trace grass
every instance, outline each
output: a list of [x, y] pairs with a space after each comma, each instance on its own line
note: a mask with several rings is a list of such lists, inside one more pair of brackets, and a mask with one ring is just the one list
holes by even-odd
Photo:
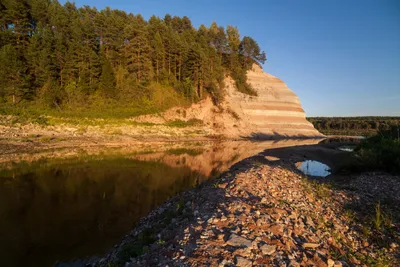
[[203, 124], [203, 121], [201, 120], [195, 119], [191, 119], [187, 121], [178, 120], [170, 121], [169, 121], [164, 124], [165, 126], [172, 127], [182, 128], [187, 127], [194, 126], [198, 126]]
[[303, 181], [303, 185], [308, 192], [314, 192], [319, 198], [323, 198], [323, 199], [328, 197], [331, 195], [330, 190], [332, 187], [332, 185], [331, 184], [327, 184], [321, 183], [317, 181], [308, 179], [309, 178], [305, 178], [301, 181]]
[[[44, 110], [40, 112], [35, 108], [31, 106], [26, 108], [15, 107], [1, 108], [0, 106], [0, 115], [4, 115], [0, 119], [0, 124], [7, 126], [17, 126], [26, 125], [31, 123], [45, 127], [45, 126], [66, 125], [80, 126], [84, 128], [78, 130], [77, 134], [81, 134], [85, 133], [88, 126], [98, 126], [103, 129], [108, 126], [136, 126], [151, 127], [158, 124], [147, 122], [137, 122], [129, 118], [139, 115], [160, 112], [162, 110], [147, 110], [139, 112], [126, 112], [111, 114], [106, 111], [100, 112], [89, 110], [85, 110], [81, 112], [77, 110], [65, 111], [61, 112], [56, 110]], [[203, 120], [191, 119], [187, 121], [177, 120], [169, 121], [163, 124], [165, 126], [175, 128], [183, 128], [203, 125]], [[191, 135], [204, 133], [201, 130], [190, 132]], [[6, 118], [5, 115], [12, 115]]]
[[33, 114], [28, 115], [24, 114], [21, 115], [12, 115], [12, 117], [6, 118], [7, 117], [0, 118], [0, 124], [6, 126], [17, 126], [26, 125], [31, 123], [45, 127], [45, 126], [66, 125], [80, 126], [84, 127], [91, 126], [99, 126], [100, 128], [104, 128], [107, 126], [140, 126], [149, 127], [157, 124], [145, 122], [138, 122], [125, 118], [107, 118], [109, 117], [102, 118], [80, 117], [69, 117], [45, 115], [41, 115], [37, 116]]
[[[69, 107], [67, 106], [62, 109], [54, 109], [45, 107], [29, 102], [25, 102], [16, 105], [0, 103], [0, 115], [7, 116], [12, 116], [7, 119], [1, 118], [0, 124], [7, 125], [14, 125], [18, 124], [23, 125], [32, 123], [44, 126], [63, 124], [94, 126], [109, 125], [109, 124], [118, 125], [124, 124], [146, 126], [152, 126], [155, 124], [149, 123], [139, 123], [127, 119], [130, 118], [148, 114], [157, 114], [179, 103], [160, 105], [156, 105], [153, 103], [129, 105], [127, 104], [123, 105], [119, 103], [103, 104], [105, 103], [97, 104], [95, 103], [86, 107]], [[177, 122], [171, 122], [169, 126], [176, 127], [185, 127], [188, 125], [196, 124], [194, 120], [187, 123]], [[181, 101], [183, 106], [187, 106], [188, 103]]]
[[156, 83], [151, 83], [148, 86], [149, 94], [141, 96], [124, 95], [123, 99], [105, 98], [100, 95], [83, 96], [79, 101], [66, 101], [54, 109], [37, 99], [33, 101], [25, 100], [17, 104], [5, 103], [0, 103], [0, 115], [9, 115], [24, 116], [29, 118], [41, 116], [47, 116], [69, 118], [128, 118], [135, 117], [140, 115], [153, 114], [164, 111], [175, 106], [180, 106], [184, 107], [188, 106], [192, 103], [182, 95], [178, 93], [170, 86], [165, 87]]
[[382, 210], [380, 201], [375, 207], [375, 215], [372, 220], [372, 223], [375, 229], [378, 230], [390, 231], [390, 230], [392, 226], [392, 216], [390, 213], [384, 212]]

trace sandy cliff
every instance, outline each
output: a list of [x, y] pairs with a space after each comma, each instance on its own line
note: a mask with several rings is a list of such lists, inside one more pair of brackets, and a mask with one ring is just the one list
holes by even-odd
[[248, 81], [257, 92], [259, 96], [252, 97], [239, 93], [234, 87], [234, 83], [231, 79], [227, 85], [227, 91], [228, 95], [227, 100], [228, 105], [238, 114], [242, 114], [243, 120], [248, 122], [249, 126], [250, 135], [256, 135], [260, 136], [267, 135], [302, 136], [319, 136], [320, 134], [306, 118], [306, 114], [302, 108], [299, 99], [294, 92], [290, 90], [282, 80], [264, 72], [259, 66], [254, 64], [252, 70], [247, 72]]
[[192, 105], [189, 109], [175, 108], [171, 109], [160, 115], [154, 116], [155, 115], [141, 116], [135, 120], [143, 122], [164, 123], [170, 120], [184, 120], [197, 119], [202, 120], [207, 128], [216, 134], [220, 134], [230, 138], [250, 137], [261, 138], [268, 138], [273, 136], [290, 137], [315, 137], [321, 135], [306, 118], [305, 113], [301, 106], [299, 99], [294, 92], [289, 89], [283, 81], [263, 71], [260, 66], [254, 64], [252, 69], [247, 72], [248, 81], [257, 92], [258, 96], [251, 96], [241, 93], [236, 90], [234, 81], [228, 76], [225, 80], [225, 89], [226, 93], [224, 101], [220, 107], [214, 106], [211, 100], [207, 99]]

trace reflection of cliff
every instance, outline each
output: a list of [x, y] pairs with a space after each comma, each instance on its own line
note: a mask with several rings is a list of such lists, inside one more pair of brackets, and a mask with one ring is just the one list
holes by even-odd
[[232, 165], [241, 160], [257, 154], [267, 149], [299, 145], [307, 145], [316, 144], [321, 140], [311, 139], [306, 139], [302, 140], [281, 140], [257, 142], [243, 141], [211, 142], [207, 142], [198, 147], [192, 147], [187, 150], [188, 144], [183, 143], [182, 145], [187, 148], [181, 150], [174, 148], [160, 152], [133, 155], [133, 158], [148, 161], [160, 161], [172, 167], [179, 167], [186, 166], [199, 173], [207, 177], [227, 170]]

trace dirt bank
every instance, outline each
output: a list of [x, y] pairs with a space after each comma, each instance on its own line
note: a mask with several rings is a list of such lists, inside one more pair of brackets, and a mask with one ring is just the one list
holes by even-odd
[[[17, 116], [0, 116], [0, 157], [14, 154], [29, 153], [33, 153], [50, 149], [73, 148], [106, 147], [113, 147], [134, 146], [138, 143], [143, 142], [196, 141], [241, 140], [259, 139], [268, 140], [274, 140], [292, 138], [291, 136], [280, 135], [260, 136], [236, 136], [222, 134], [218, 125], [207, 125], [202, 121], [194, 119], [186, 121], [178, 120], [173, 120], [159, 124], [154, 124], [147, 122], [136, 122], [129, 119], [90, 119], [84, 118], [80, 119], [48, 117], [40, 117], [41, 123], [32, 121], [32, 119], [24, 120]], [[296, 138], [308, 139], [302, 136]]]

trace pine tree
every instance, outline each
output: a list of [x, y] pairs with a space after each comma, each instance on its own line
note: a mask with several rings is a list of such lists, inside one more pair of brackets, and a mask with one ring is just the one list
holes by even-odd
[[107, 58], [104, 52], [101, 53], [102, 57], [102, 67], [100, 79], [100, 87], [107, 97], [115, 97], [116, 93], [115, 86], [115, 78], [113, 70], [111, 64]]
[[23, 62], [19, 59], [17, 49], [13, 46], [9, 44], [2, 47], [0, 51], [0, 65], [5, 67], [0, 68], [0, 81], [1, 95], [8, 96], [12, 98], [12, 103], [15, 104], [19, 100], [24, 97], [27, 92], [25, 86], [24, 88], [25, 78], [24, 74], [26, 70]]
[[33, 77], [33, 81], [32, 85], [36, 89], [41, 88], [48, 80], [52, 80], [56, 81], [59, 77], [58, 76], [58, 71], [56, 67], [54, 49], [54, 38], [51, 30], [45, 27], [41, 27], [37, 30], [36, 34], [29, 39], [29, 44], [27, 49], [26, 58], [28, 60], [30, 73]]
[[154, 64], [156, 71], [156, 81], [159, 82], [160, 73], [160, 69], [163, 69], [163, 64], [165, 52], [164, 49], [163, 42], [159, 33], [160, 32], [157, 32], [154, 37], [152, 44], [153, 52], [154, 50], [153, 57]]
[[134, 75], [139, 83], [150, 80], [152, 77], [151, 63], [150, 56], [150, 47], [146, 29], [146, 23], [142, 17], [139, 15], [132, 19], [126, 27], [125, 30], [126, 45], [125, 46], [125, 56], [127, 60], [127, 68], [130, 73]]
[[235, 70], [238, 66], [239, 64], [238, 57], [240, 42], [240, 36], [239, 32], [237, 28], [229, 25], [226, 30], [227, 37], [228, 43], [229, 64], [229, 68], [231, 71]]
[[239, 51], [240, 54], [243, 58], [243, 64], [246, 69], [247, 69], [251, 68], [252, 62], [256, 62], [264, 64], [266, 60], [266, 56], [264, 51], [261, 52], [259, 46], [256, 41], [252, 38], [247, 36], [245, 36], [242, 40], [240, 44]]

